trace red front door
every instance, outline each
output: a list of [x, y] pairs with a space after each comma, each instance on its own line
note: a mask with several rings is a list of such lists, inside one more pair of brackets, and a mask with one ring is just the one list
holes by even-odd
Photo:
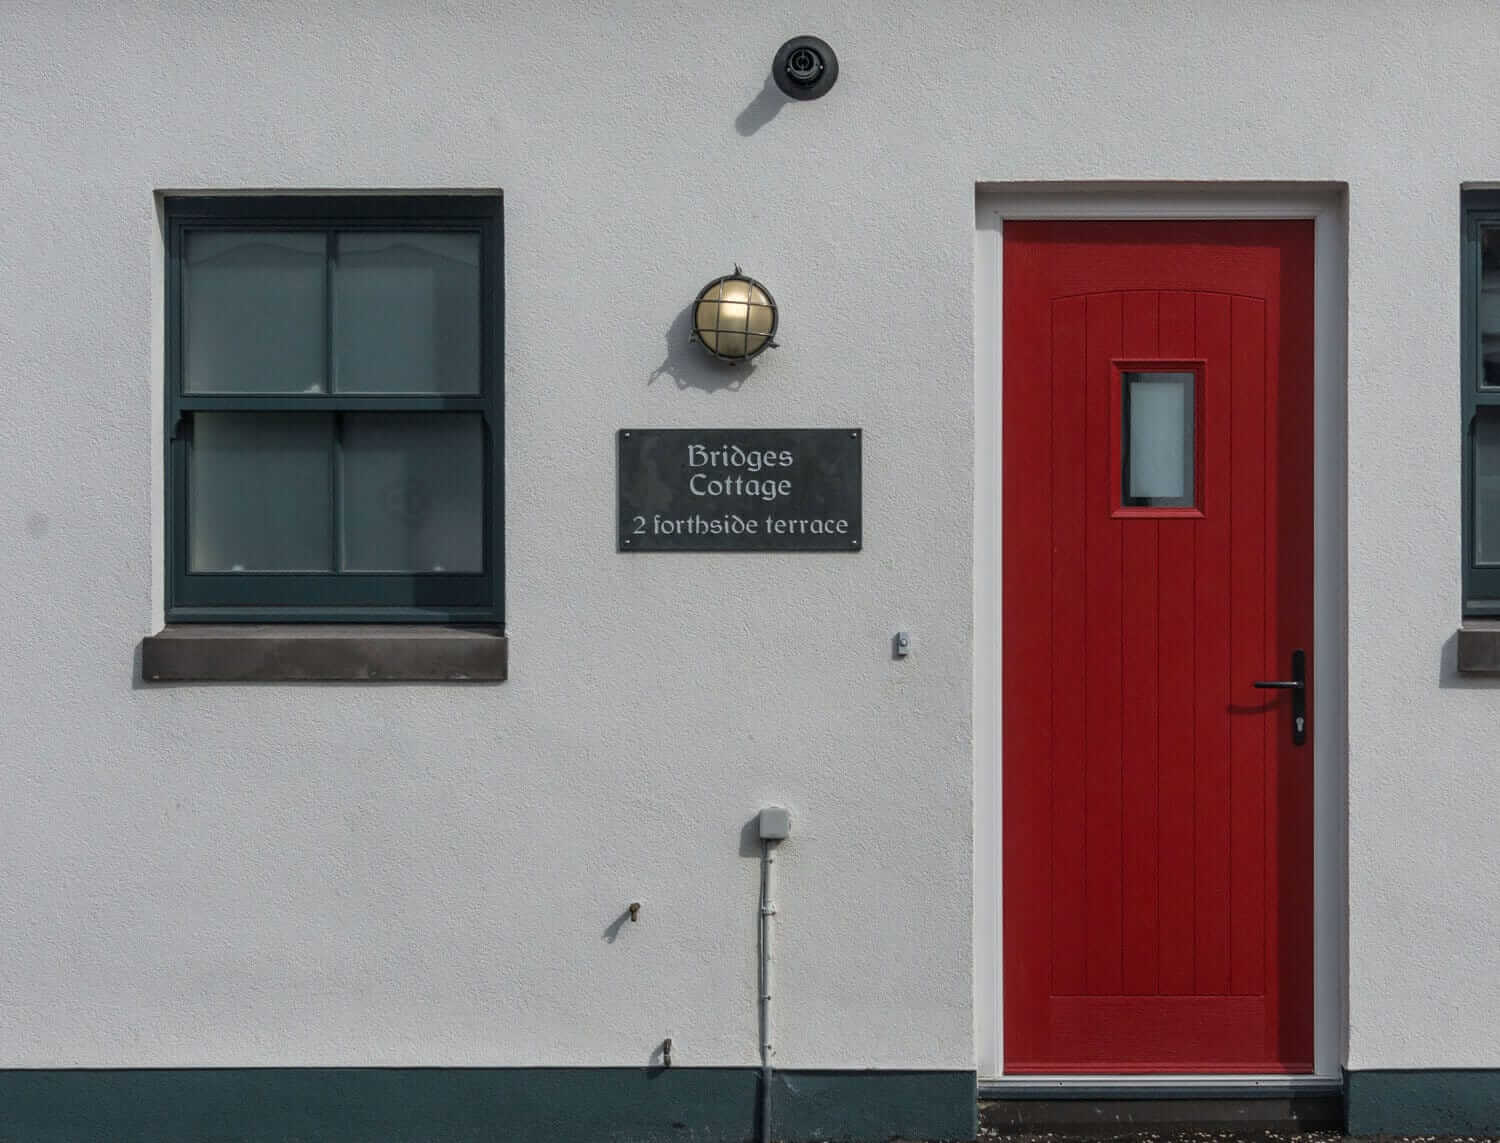
[[[1311, 679], [1313, 612], [1313, 222], [1234, 222], [1006, 222], [1003, 234], [1003, 824], [1005, 1067], [1008, 1073], [1282, 1073], [1313, 1070], [1313, 791]], [[1305, 691], [1256, 689], [1257, 680], [1290, 682], [1295, 651], [1308, 663]], [[1293, 710], [1309, 712], [1298, 733]]]

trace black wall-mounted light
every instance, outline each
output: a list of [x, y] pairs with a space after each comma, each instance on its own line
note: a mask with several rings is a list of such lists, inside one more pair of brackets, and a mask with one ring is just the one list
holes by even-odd
[[713, 356], [732, 363], [744, 362], [777, 344], [774, 338], [778, 324], [777, 305], [768, 290], [759, 282], [743, 274], [737, 264], [732, 274], [715, 279], [699, 292], [693, 306], [692, 339], [697, 341]]
[[830, 45], [816, 36], [799, 36], [786, 41], [778, 51], [773, 62], [773, 78], [780, 90], [790, 98], [803, 101], [816, 99], [827, 93], [837, 80], [839, 69], [837, 57]]

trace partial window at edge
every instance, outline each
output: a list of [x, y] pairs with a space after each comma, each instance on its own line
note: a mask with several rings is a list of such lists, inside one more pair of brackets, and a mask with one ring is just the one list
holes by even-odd
[[1500, 227], [1480, 227], [1480, 269], [1479, 294], [1477, 299], [1480, 366], [1480, 385], [1486, 388], [1500, 388]]

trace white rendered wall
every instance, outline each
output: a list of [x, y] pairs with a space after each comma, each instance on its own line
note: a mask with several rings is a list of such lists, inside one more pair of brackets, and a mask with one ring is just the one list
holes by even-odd
[[[1500, 693], [1453, 677], [1451, 639], [1459, 615], [1458, 232], [1460, 184], [1500, 178], [1500, 23], [1489, 0], [1082, 2], [617, 3], [103, 4], [0, 2], [0, 622], [6, 652], [0, 676], [0, 1066], [642, 1064], [666, 1034], [681, 1065], [753, 1063], [756, 866], [740, 828], [768, 800], [792, 806], [795, 832], [780, 864], [779, 1064], [789, 1067], [972, 1067], [971, 779], [974, 186], [985, 180], [1313, 180], [1349, 183], [1350, 1067], [1500, 1066], [1500, 827], [1495, 820]], [[499, 188], [505, 191], [508, 601], [513, 678], [502, 686], [140, 686], [131, 656], [160, 622], [160, 190]], [[857, 555], [620, 555], [613, 551], [613, 430], [626, 425], [847, 425], [865, 428], [865, 550]], [[677, 334], [692, 292], [737, 259], [778, 295], [784, 344], [732, 390]], [[830, 39], [844, 70], [825, 101], [785, 106], [762, 92], [775, 46], [800, 31]], [[632, 899], [645, 908], [610, 944], [604, 933]], [[914, 657], [893, 663], [888, 636], [913, 631]]]

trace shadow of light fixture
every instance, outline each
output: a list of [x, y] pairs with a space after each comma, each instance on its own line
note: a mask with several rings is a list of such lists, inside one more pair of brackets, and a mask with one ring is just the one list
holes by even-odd
[[700, 291], [693, 305], [691, 339], [701, 344], [708, 353], [721, 360], [736, 364], [748, 361], [766, 349], [779, 346], [774, 338], [779, 322], [777, 305], [767, 289], [759, 282], [745, 275], [737, 264], [733, 273], [713, 280]]

